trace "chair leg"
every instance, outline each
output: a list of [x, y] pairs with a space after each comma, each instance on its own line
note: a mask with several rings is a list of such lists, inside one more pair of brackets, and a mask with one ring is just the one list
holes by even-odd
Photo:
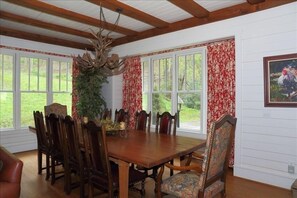
[[145, 194], [145, 180], [146, 179], [142, 180], [141, 185], [141, 191], [140, 194], [141, 192], [141, 197], [144, 198]]
[[81, 175], [80, 180], [80, 198], [84, 198], [85, 195], [84, 190], [85, 185], [84, 184], [84, 179]]
[[50, 160], [49, 162], [50, 155], [48, 154], [46, 154], [46, 180], [48, 180], [50, 176]]
[[38, 157], [37, 155], [38, 161], [38, 174], [40, 175], [42, 171], [42, 153], [38, 148]]
[[[172, 168], [171, 170], [170, 168], [170, 176], [173, 176], [173, 172], [174, 173]], [[172, 159], [170, 162], [173, 166], [174, 162]]]
[[92, 185], [89, 181], [88, 190], [88, 196], [89, 198], [93, 198], [94, 194], [93, 196], [94, 192], [93, 183]]
[[69, 195], [71, 191], [71, 170], [70, 172], [69, 167], [66, 168], [65, 166], [64, 176], [64, 180], [65, 182], [64, 187], [64, 191], [65, 191], [67, 195]]
[[55, 182], [55, 164], [56, 162], [54, 157], [52, 157], [51, 162], [51, 184], [52, 186]]

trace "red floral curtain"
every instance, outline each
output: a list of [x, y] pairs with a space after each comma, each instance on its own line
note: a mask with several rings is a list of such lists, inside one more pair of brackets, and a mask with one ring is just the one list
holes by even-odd
[[[210, 124], [221, 116], [225, 113], [228, 113], [235, 117], [235, 41], [236, 40], [232, 39], [222, 41], [208, 44], [207, 47], [208, 78], [208, 88], [207, 95], [208, 99], [207, 116], [207, 129], [210, 129]], [[233, 167], [234, 163], [234, 147], [231, 152], [231, 156], [229, 166]]]
[[136, 57], [131, 57], [126, 59], [125, 64], [126, 69], [124, 73], [123, 74], [123, 109], [127, 110], [129, 111], [130, 119], [129, 126], [130, 128], [134, 128], [135, 122], [135, 112], [142, 109], [142, 81], [141, 64], [141, 60], [139, 56]]
[[79, 70], [76, 64], [75, 57], [73, 57], [72, 74], [72, 88], [73, 86], [72, 91], [72, 118], [77, 120], [79, 118], [78, 115], [76, 107], [77, 101], [78, 101], [77, 92], [75, 88], [75, 76], [76, 78], [79, 72]]

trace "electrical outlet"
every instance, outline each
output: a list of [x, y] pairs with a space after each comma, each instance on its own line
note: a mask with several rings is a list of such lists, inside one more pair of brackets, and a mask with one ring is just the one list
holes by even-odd
[[288, 173], [294, 174], [295, 173], [295, 169], [294, 165], [288, 165]]

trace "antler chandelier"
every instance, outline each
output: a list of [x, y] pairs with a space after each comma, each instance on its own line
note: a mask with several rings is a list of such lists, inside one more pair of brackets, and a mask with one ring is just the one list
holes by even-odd
[[[87, 50], [81, 57], [79, 54], [76, 60], [78, 67], [81, 72], [93, 72], [97, 71], [106, 76], [110, 76], [119, 74], [123, 72], [125, 68], [124, 65], [124, 59], [120, 60], [118, 54], [112, 54], [110, 57], [109, 54], [111, 47], [112, 40], [109, 36], [112, 31], [109, 31], [106, 36], [103, 36], [104, 29], [102, 24], [100, 24], [98, 33], [96, 33], [92, 30], [92, 34], [94, 37], [94, 39], [89, 39], [90, 43], [95, 48], [91, 55]], [[106, 21], [101, 5], [100, 8], [100, 23], [106, 23]], [[118, 24], [120, 16], [122, 10], [117, 8], [118, 15], [117, 19], [114, 24], [115, 28]]]

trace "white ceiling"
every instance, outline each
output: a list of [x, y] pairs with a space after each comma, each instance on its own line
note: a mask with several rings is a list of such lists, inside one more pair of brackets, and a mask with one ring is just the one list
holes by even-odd
[[[193, 15], [170, 2], [165, 0], [118, 0], [122, 3], [157, 18], [169, 23], [169, 27], [173, 23], [189, 19], [194, 17]], [[11, 0], [0, 0], [0, 11], [3, 11], [24, 17], [35, 19], [45, 23], [54, 24], [90, 33], [91, 30], [98, 31], [98, 27], [72, 20], [28, 8], [9, 2]], [[44, 28], [21, 23], [1, 17], [0, 22], [1, 27], [9, 28], [11, 29], [54, 38], [81, 43], [90, 44], [86, 37], [74, 35]], [[39, 0], [41, 2], [78, 13], [96, 19], [100, 19], [99, 12], [100, 14], [100, 6], [94, 4], [83, 0]], [[218, 10], [241, 4], [247, 3], [248, 0], [193, 0], [198, 4], [211, 13]], [[156, 27], [141, 21], [122, 14], [119, 22], [119, 26], [141, 33], [146, 31], [155, 30]], [[105, 8], [102, 9], [107, 22], [114, 24], [117, 18], [118, 13]], [[112, 31], [111, 38], [116, 39], [128, 36], [123, 34]], [[14, 0], [17, 1], [24, 1], [22, 0]]]

